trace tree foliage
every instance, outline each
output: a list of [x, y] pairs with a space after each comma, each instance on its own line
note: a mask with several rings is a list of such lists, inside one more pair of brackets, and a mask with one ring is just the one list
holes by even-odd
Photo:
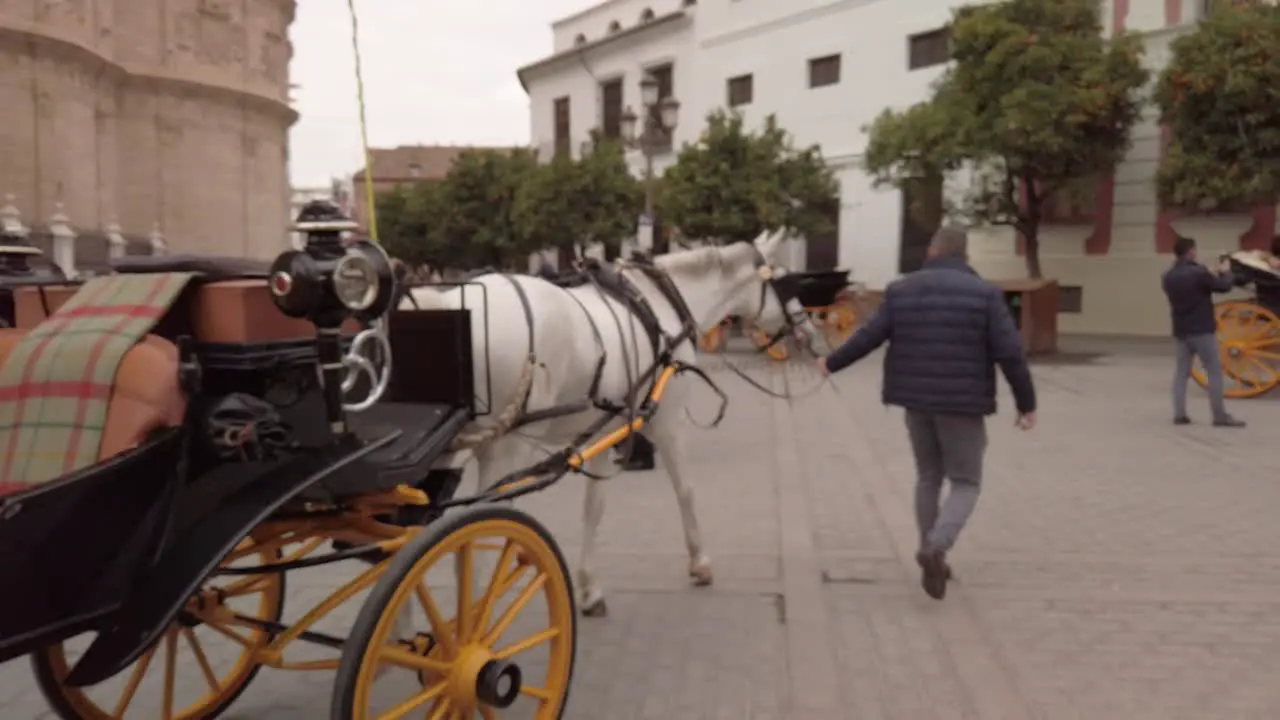
[[489, 267], [511, 269], [521, 266], [523, 258], [536, 249], [522, 242], [515, 221], [515, 199], [522, 185], [537, 169], [536, 153], [528, 149], [498, 150], [466, 150], [457, 157], [440, 188], [442, 209], [439, 231], [449, 258], [463, 268]]
[[593, 135], [592, 150], [576, 160], [568, 156], [558, 156], [531, 173], [515, 197], [514, 220], [521, 238], [529, 246], [537, 248], [553, 248], [580, 256], [584, 248], [599, 242], [616, 254], [624, 240], [634, 236], [636, 218], [642, 203], [642, 188], [628, 169], [622, 144], [603, 138], [597, 133]]
[[1171, 58], [1159, 77], [1154, 98], [1172, 138], [1157, 174], [1157, 192], [1163, 203], [1202, 212], [1220, 211], [1280, 200], [1280, 7], [1262, 2], [1239, 6], [1225, 6], [1214, 10], [1194, 31], [1176, 39], [1171, 45]]
[[439, 181], [425, 181], [411, 185], [402, 186], [378, 194], [375, 201], [381, 242], [389, 254], [415, 267], [441, 268], [448, 265], [448, 258], [440, 231], [440, 221], [443, 211], [442, 194]]
[[996, 4], [965, 7], [955, 11], [950, 29], [953, 64], [937, 79], [931, 99], [903, 111], [886, 110], [865, 129], [870, 134], [863, 164], [879, 185], [901, 186], [914, 177], [937, 174], [959, 176], [963, 189], [950, 209], [977, 223], [1013, 226], [1026, 240], [1028, 274], [1041, 277], [1037, 242], [1046, 199], [1073, 184], [1111, 171], [1130, 147], [1130, 130], [1142, 112], [1140, 92], [1150, 76], [1141, 64], [1142, 44], [1137, 36], [1123, 33], [1109, 40], [1103, 38], [1098, 0], [1010, 0]]
[[698, 142], [680, 149], [676, 163], [662, 174], [658, 201], [660, 214], [684, 236], [720, 242], [750, 241], [766, 230], [788, 229], [801, 234], [817, 234], [833, 231], [832, 216], [839, 203], [839, 190], [832, 172], [826, 166], [817, 146], [796, 150], [788, 133], [779, 126], [771, 114], [759, 132], [748, 131], [740, 114], [718, 110], [711, 113]]

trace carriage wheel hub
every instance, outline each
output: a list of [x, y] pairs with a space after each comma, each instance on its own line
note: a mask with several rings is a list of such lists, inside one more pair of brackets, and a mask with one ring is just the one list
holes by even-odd
[[1227, 352], [1230, 357], [1234, 359], [1240, 358], [1243, 354], [1243, 349], [1238, 345], [1234, 343], [1227, 346]]
[[516, 664], [494, 658], [488, 648], [473, 644], [460, 648], [451, 677], [451, 695], [465, 707], [475, 707], [477, 701], [485, 705], [502, 709], [510, 707], [519, 695], [522, 682], [522, 672]]
[[500, 660], [489, 660], [482, 668], [476, 680], [476, 693], [479, 700], [487, 705], [501, 709], [509, 708], [515, 701], [521, 689], [522, 673], [518, 665]]

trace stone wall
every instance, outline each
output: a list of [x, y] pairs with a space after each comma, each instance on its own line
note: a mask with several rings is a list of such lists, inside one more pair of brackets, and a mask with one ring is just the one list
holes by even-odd
[[49, 217], [58, 203], [84, 227], [104, 227], [117, 222], [127, 236], [145, 237], [157, 224], [165, 229], [172, 251], [271, 257], [288, 245], [289, 188], [287, 176], [287, 131], [297, 116], [288, 104], [288, 64], [293, 52], [287, 36], [296, 8], [295, 0], [0, 0], [0, 193], [13, 193], [30, 216]]

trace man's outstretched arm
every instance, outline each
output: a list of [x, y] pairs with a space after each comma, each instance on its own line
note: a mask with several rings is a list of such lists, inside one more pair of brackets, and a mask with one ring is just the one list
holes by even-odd
[[858, 361], [885, 343], [891, 335], [892, 325], [889, 298], [886, 296], [868, 322], [861, 327], [844, 343], [824, 358], [824, 366], [827, 372], [834, 373]]
[[988, 339], [991, 358], [1000, 368], [1014, 395], [1018, 414], [1027, 415], [1035, 412], [1037, 399], [1032, 378], [1022, 345], [1020, 333], [1004, 301], [1003, 293], [994, 288], [989, 297], [988, 310]]

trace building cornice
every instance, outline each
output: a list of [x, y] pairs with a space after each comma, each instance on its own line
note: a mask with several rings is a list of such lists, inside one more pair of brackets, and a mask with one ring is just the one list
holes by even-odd
[[283, 98], [258, 91], [244, 84], [219, 82], [193, 78], [179, 73], [166, 72], [134, 63], [122, 63], [87, 45], [77, 37], [35, 24], [7, 20], [0, 28], [0, 44], [15, 41], [28, 46], [42, 47], [54, 54], [58, 54], [83, 62], [99, 72], [114, 76], [124, 83], [156, 87], [168, 87], [226, 97], [257, 107], [291, 125], [298, 119], [298, 113]]
[[797, 12], [792, 14], [758, 23], [750, 26], [707, 37], [700, 42], [701, 47], [708, 48], [731, 43], [832, 15], [863, 6], [874, 4], [885, 0], [840, 0], [830, 4]]
[[554, 29], [568, 23], [574, 22], [603, 9], [622, 4], [629, 0], [605, 0], [584, 9], [552, 21], [550, 26]]
[[531, 76], [570, 60], [579, 60], [589, 53], [607, 48], [624, 39], [638, 37], [644, 34], [670, 28], [679, 22], [688, 20], [689, 14], [684, 10], [678, 10], [637, 25], [629, 27], [611, 35], [559, 52], [518, 69], [517, 74], [523, 88], [528, 92], [528, 81]]

